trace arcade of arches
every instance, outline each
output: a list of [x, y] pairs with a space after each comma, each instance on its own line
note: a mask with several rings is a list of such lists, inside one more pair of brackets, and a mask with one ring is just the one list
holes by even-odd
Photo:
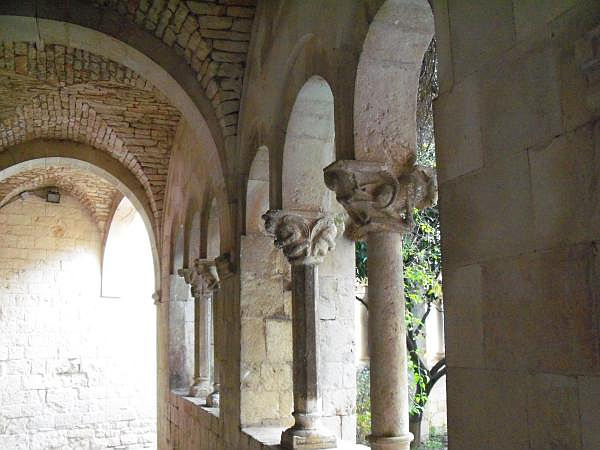
[[[366, 448], [356, 443], [355, 240], [368, 243], [371, 448], [405, 450], [411, 447], [403, 274], [402, 236], [412, 228], [413, 211], [439, 203], [443, 257], [448, 446], [451, 450], [530, 449], [596, 450], [600, 446], [600, 272], [597, 243], [600, 233], [600, 3], [592, 0], [492, 0], [481, 3], [456, 0], [7, 0], [0, 3], [0, 449], [142, 448], [232, 450], [279, 448]], [[416, 105], [423, 55], [436, 35], [439, 91], [434, 103], [436, 170], [416, 164]]]

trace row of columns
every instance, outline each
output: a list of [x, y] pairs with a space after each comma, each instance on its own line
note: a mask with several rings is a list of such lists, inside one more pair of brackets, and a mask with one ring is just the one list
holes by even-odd
[[[347, 230], [350, 237], [368, 241], [369, 301], [369, 352], [371, 356], [371, 409], [372, 433], [369, 438], [373, 449], [408, 450], [413, 437], [409, 430], [408, 383], [402, 248], [402, 234], [413, 229], [413, 209], [431, 206], [436, 200], [435, 174], [427, 168], [414, 166], [399, 177], [392, 175], [384, 164], [364, 161], [338, 161], [324, 169], [325, 182], [348, 212], [351, 222]], [[292, 266], [292, 304], [294, 425], [282, 433], [281, 446], [290, 449], [337, 448], [336, 436], [321, 426], [321, 398], [319, 390], [319, 266], [326, 254], [334, 249], [339, 230], [332, 216], [316, 212], [271, 210], [263, 215], [266, 231], [275, 237], [274, 245], [281, 249]], [[220, 331], [217, 318], [219, 280], [218, 265], [224, 273], [229, 259], [220, 257], [215, 260], [195, 260], [192, 268], [180, 270], [180, 274], [191, 287], [195, 313], [194, 346], [194, 376], [190, 396], [205, 398], [207, 406], [219, 406], [219, 376], [221, 357], [215, 354], [211, 381], [211, 332], [215, 337]]]
[[191, 294], [194, 301], [194, 366], [193, 383], [190, 389], [189, 396], [203, 399], [208, 407], [220, 407], [219, 359], [211, 350], [211, 337], [216, 335], [218, 331], [216, 316], [218, 291], [220, 286], [220, 281], [215, 261], [206, 259], [195, 259], [191, 268], [180, 269], [179, 274], [190, 287]]
[[[423, 208], [435, 203], [437, 191], [433, 171], [415, 165], [399, 177], [393, 176], [384, 164], [361, 161], [339, 161], [324, 169], [325, 183], [336, 195], [337, 200], [345, 207], [351, 219], [349, 235], [355, 239], [365, 239], [368, 245], [369, 299], [369, 350], [371, 357], [371, 409], [372, 433], [370, 439], [372, 449], [408, 450], [413, 437], [409, 430], [408, 384], [402, 246], [402, 234], [413, 228], [413, 208]], [[318, 324], [319, 284], [318, 267], [327, 253], [334, 249], [338, 230], [332, 217], [325, 214], [301, 211], [270, 210], [263, 215], [266, 231], [275, 237], [275, 246], [281, 249], [292, 266], [292, 296], [294, 425], [282, 433], [281, 446], [290, 449], [310, 449], [337, 448], [336, 437], [321, 426], [321, 401], [319, 389], [319, 349]]]

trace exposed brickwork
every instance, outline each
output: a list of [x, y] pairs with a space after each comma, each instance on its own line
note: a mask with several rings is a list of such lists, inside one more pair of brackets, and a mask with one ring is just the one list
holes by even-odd
[[252, 0], [185, 1], [175, 0], [94, 0], [97, 5], [114, 9], [151, 33], [184, 57], [196, 74], [198, 80], [214, 107], [225, 137], [236, 135], [243, 78], [256, 1]]
[[34, 43], [2, 42], [0, 48], [0, 149], [37, 138], [67, 139], [85, 143], [108, 152], [132, 171], [146, 189], [157, 223], [161, 215], [171, 147], [176, 127], [180, 119], [179, 113], [153, 86], [137, 73], [108, 59], [77, 49], [51, 44], [39, 50]]
[[104, 232], [110, 214], [114, 199], [118, 192], [112, 185], [91, 173], [71, 168], [49, 166], [51, 167], [35, 169], [19, 173], [0, 182], [0, 206], [20, 193], [29, 190], [34, 190], [41, 187], [56, 186], [64, 194], [68, 193], [79, 200], [89, 211], [94, 218], [100, 230]]

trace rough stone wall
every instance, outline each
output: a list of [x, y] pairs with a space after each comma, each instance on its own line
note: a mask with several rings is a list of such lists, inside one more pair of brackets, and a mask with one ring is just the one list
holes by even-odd
[[600, 331], [597, 240], [598, 236], [599, 123], [590, 106], [600, 96], [583, 69], [593, 61], [592, 29], [600, 23], [600, 3], [592, 1], [546, 2], [542, 5], [524, 1], [464, 2], [434, 1], [440, 65], [440, 95], [434, 106], [443, 253], [449, 440], [450, 448], [523, 449], [529, 448], [600, 449]]
[[129, 321], [137, 312], [141, 321], [144, 317], [137, 308], [100, 298], [100, 258], [101, 236], [89, 213], [73, 197], [63, 196], [59, 205], [49, 204], [35, 197], [9, 204], [0, 210], [0, 356], [0, 449], [95, 448], [151, 448], [155, 446], [155, 409], [152, 374], [146, 363], [151, 354], [138, 350], [149, 345], [144, 334], [132, 334]]
[[[178, 54], [183, 56], [196, 74], [198, 80], [214, 107], [226, 140], [237, 133], [237, 125], [244, 71], [256, 1], [252, 0], [186, 1], [174, 0], [95, 0], [96, 4], [114, 9], [148, 31], [161, 40]], [[234, 140], [230, 139], [233, 146]]]

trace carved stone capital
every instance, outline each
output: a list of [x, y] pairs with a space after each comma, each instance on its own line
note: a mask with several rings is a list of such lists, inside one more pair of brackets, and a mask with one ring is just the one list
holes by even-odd
[[578, 49], [580, 54], [580, 67], [588, 82], [585, 101], [587, 106], [596, 117], [600, 116], [600, 24], [587, 33], [583, 41], [583, 45]]
[[235, 273], [235, 268], [233, 263], [231, 259], [231, 255], [228, 253], [218, 256], [215, 260], [216, 269], [221, 280], [228, 278]]
[[191, 286], [192, 295], [194, 297], [209, 293], [219, 288], [219, 276], [216, 267], [215, 262], [211, 260], [201, 259], [195, 259], [192, 268], [179, 269], [178, 274], [184, 278], [185, 282]]
[[435, 174], [433, 169], [416, 165], [409, 171], [397, 177], [393, 175], [384, 163], [350, 160], [340, 160], [323, 169], [326, 186], [335, 192], [337, 200], [345, 207], [353, 223], [349, 230], [350, 237], [357, 240], [364, 238], [367, 233], [382, 231], [402, 233], [409, 231], [413, 228], [413, 208], [421, 209], [433, 205], [437, 200], [437, 186]]
[[321, 262], [326, 254], [335, 248], [335, 241], [338, 231], [333, 216], [323, 215], [302, 214], [281, 210], [269, 210], [262, 217], [265, 223], [265, 229], [267, 233], [275, 237], [274, 245], [281, 249], [291, 264], [298, 265], [307, 264], [317, 264]]

